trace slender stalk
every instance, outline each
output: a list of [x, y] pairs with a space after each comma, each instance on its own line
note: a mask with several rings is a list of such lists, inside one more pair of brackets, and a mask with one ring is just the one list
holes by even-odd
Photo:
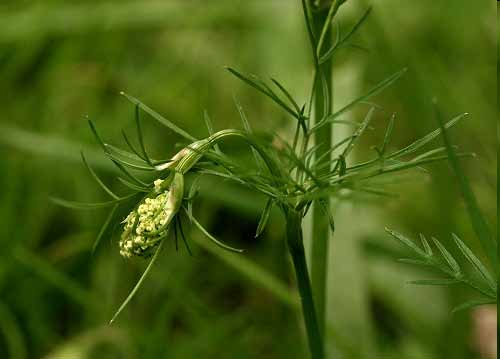
[[[324, 334], [325, 323], [326, 289], [328, 265], [328, 251], [330, 235], [329, 221], [323, 210], [319, 201], [316, 201], [313, 208], [312, 233], [311, 274], [312, 280], [313, 292], [317, 308], [320, 332]], [[314, 122], [318, 123], [323, 117], [331, 112], [332, 102], [332, 60], [330, 59], [319, 66], [319, 74], [314, 91]], [[325, 26], [325, 21], [331, 21], [331, 17], [328, 17], [328, 12], [324, 10], [313, 11], [313, 28], [316, 33], [322, 32], [323, 41], [328, 45], [331, 40], [331, 25]], [[316, 156], [320, 156], [331, 148], [332, 144], [332, 124], [323, 127], [316, 132], [315, 137], [315, 143], [322, 145]], [[317, 171], [316, 175], [320, 176], [329, 172], [330, 168], [327, 167]], [[329, 207], [330, 203], [329, 199], [325, 197], [323, 205]], [[324, 28], [329, 28], [327, 32], [323, 31]]]
[[324, 350], [322, 336], [319, 329], [317, 317], [306, 263], [301, 224], [302, 214], [292, 209], [286, 209], [286, 232], [288, 248], [292, 258], [302, 305], [303, 315], [312, 359], [320, 359], [324, 358]]

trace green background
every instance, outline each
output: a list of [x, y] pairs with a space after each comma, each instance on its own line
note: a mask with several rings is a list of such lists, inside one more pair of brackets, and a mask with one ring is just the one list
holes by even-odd
[[[214, 1], [2, 1], [0, 9], [0, 358], [303, 358], [307, 354], [289, 259], [284, 248], [282, 218], [274, 211], [263, 237], [253, 239], [264, 199], [237, 185], [211, 178], [204, 179], [194, 212], [212, 233], [227, 243], [248, 249], [241, 255], [229, 255], [214, 247], [194, 229], [190, 234], [194, 255], [190, 257], [182, 245], [177, 253], [169, 242], [143, 288], [113, 325], [106, 324], [144, 269], [144, 262], [125, 261], [118, 255], [117, 236], [107, 236], [93, 257], [91, 247], [107, 211], [73, 211], [51, 204], [49, 196], [93, 202], [107, 199], [81, 164], [79, 150], [83, 149], [97, 172], [118, 192], [124, 190], [114, 178], [116, 172], [95, 144], [85, 119], [92, 119], [108, 142], [121, 145], [120, 129], [133, 130], [133, 106], [118, 94], [123, 89], [197, 137], [208, 134], [201, 114], [207, 109], [215, 128], [242, 127], [232, 96], [239, 99], [255, 132], [273, 132], [290, 139], [295, 123], [270, 102], [223, 69], [228, 64], [242, 71], [279, 79], [302, 102], [306, 101], [312, 66], [299, 0]], [[434, 96], [447, 119], [464, 111], [472, 114], [449, 133], [461, 150], [478, 153], [476, 158], [462, 161], [484, 214], [496, 231], [496, 21], [493, 2], [457, 0], [453, 1], [350, 0], [339, 10], [339, 24], [344, 34], [370, 4], [374, 10], [353, 41], [358, 46], [342, 50], [334, 57], [334, 108], [339, 108], [403, 66], [409, 70], [397, 83], [373, 99], [382, 108], [350, 161], [362, 160], [373, 154], [371, 147], [381, 141], [389, 117], [395, 111], [397, 121], [391, 148], [399, 148], [436, 128], [432, 105]], [[417, 288], [404, 283], [430, 274], [396, 261], [405, 251], [384, 233], [385, 225], [414, 237], [420, 232], [451, 244], [451, 231], [481, 254], [452, 173], [445, 162], [390, 179], [389, 187], [399, 198], [360, 196], [334, 199], [337, 230], [331, 242], [327, 346], [341, 358], [477, 358], [471, 340], [472, 325], [470, 312], [452, 314], [450, 309], [472, 295], [462, 288]], [[151, 119], [145, 121], [145, 131], [151, 155], [164, 158], [174, 154], [183, 140]], [[238, 142], [222, 145], [227, 153], [243, 160], [247, 154]], [[369, 107], [361, 104], [344, 118], [360, 121]], [[349, 135], [350, 127], [340, 126], [333, 131], [337, 140]]]

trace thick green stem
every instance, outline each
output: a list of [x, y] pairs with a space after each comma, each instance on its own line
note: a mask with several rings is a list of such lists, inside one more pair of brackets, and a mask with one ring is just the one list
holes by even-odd
[[302, 234], [301, 221], [302, 217], [300, 213], [292, 209], [286, 210], [286, 231], [288, 248], [292, 258], [302, 305], [303, 315], [312, 359], [320, 359], [324, 358], [324, 350], [322, 337], [319, 329], [311, 287], [307, 268]]
[[[328, 247], [330, 236], [329, 217], [325, 214], [324, 207], [330, 207], [329, 198], [324, 198], [322, 204], [316, 201], [313, 208], [312, 237], [311, 270], [313, 292], [316, 304], [320, 330], [324, 335], [325, 321], [326, 288], [328, 267]], [[315, 123], [317, 123], [326, 115], [331, 112], [332, 102], [332, 64], [331, 59], [319, 66], [319, 76], [314, 89], [314, 113]], [[315, 144], [321, 144], [316, 156], [320, 156], [331, 148], [332, 144], [332, 129], [331, 125], [326, 125], [317, 131], [315, 135]], [[321, 32], [328, 15], [327, 11], [318, 11], [313, 12], [313, 27], [316, 34]], [[329, 44], [331, 40], [331, 32], [330, 30], [323, 34], [324, 43]], [[327, 166], [320, 172], [316, 174], [319, 175], [330, 172]]]

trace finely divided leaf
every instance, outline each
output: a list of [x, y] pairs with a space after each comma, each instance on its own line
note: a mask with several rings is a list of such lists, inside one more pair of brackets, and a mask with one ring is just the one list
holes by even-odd
[[119, 198], [115, 200], [104, 202], [90, 203], [71, 201], [63, 199], [52, 197], [50, 198], [52, 202], [61, 206], [74, 209], [92, 209], [110, 207], [118, 203], [122, 202], [131, 198], [137, 194], [135, 192], [134, 194]]
[[126, 97], [129, 101], [138, 106], [143, 110], [149, 114], [156, 120], [170, 129], [181, 136], [192, 142], [196, 141], [197, 139], [170, 121], [165, 118], [155, 111], [134, 97], [123, 92], [119, 93]]
[[218, 240], [213, 236], [196, 220], [194, 216], [191, 216], [192, 223], [194, 223], [203, 234], [213, 242], [220, 247], [229, 251], [240, 253], [244, 251], [245, 250], [234, 248], [225, 244]]
[[156, 261], [161, 250], [164, 240], [161, 240], [151, 260], [143, 273], [135, 286], [119, 308], [113, 316], [111, 320], [110, 319], [110, 324], [112, 324], [118, 316], [131, 300], [137, 292], [139, 288], [140, 288], [149, 272]]
[[415, 280], [406, 282], [409, 284], [418, 285], [430, 285], [447, 286], [455, 284], [461, 283], [461, 281], [454, 279], [444, 278], [442, 279], [435, 279]]
[[251, 78], [242, 74], [234, 69], [230, 67], [226, 67], [227, 70], [235, 76], [252, 87], [264, 94], [271, 99], [277, 104], [294, 117], [298, 119], [300, 115], [293, 110], [287, 105], [264, 83], [256, 77]]
[[338, 38], [334, 45], [323, 54], [320, 58], [319, 63], [322, 64], [330, 59], [334, 52], [349, 40], [353, 34], [355, 34], [359, 28], [365, 21], [369, 15], [372, 9], [370, 6], [352, 28], [339, 42]]
[[416, 245], [409, 239], [403, 235], [399, 233], [388, 228], [385, 228], [386, 232], [387, 232], [396, 239], [398, 240], [406, 246], [413, 250], [416, 253], [423, 257], [426, 257], [426, 253]]
[[91, 174], [92, 176], [95, 180], [101, 187], [106, 192], [114, 199], [118, 199], [119, 197], [111, 191], [97, 175], [88, 163], [84, 155], [83, 151], [81, 151], [81, 157], [86, 167]]
[[485, 279], [489, 286], [492, 290], [496, 291], [497, 286], [495, 281], [492, 276], [489, 272], [481, 262], [464, 242], [456, 235], [452, 234], [454, 240], [458, 247], [466, 258], [472, 265], [481, 275]]
[[434, 237], [431, 237], [432, 240], [441, 253], [446, 262], [456, 275], [461, 273], [460, 267], [456, 261], [446, 248]]
[[267, 201], [259, 221], [256, 232], [255, 237], [256, 238], [260, 236], [264, 230], [267, 224], [269, 218], [270, 212], [273, 206], [274, 202], [272, 198], [269, 198]]
[[392, 84], [397, 80], [405, 73], [407, 69], [405, 68], [401, 70], [385, 79], [376, 85], [366, 93], [351, 102], [336, 112], [328, 116], [323, 119], [311, 129], [312, 132], [317, 130], [328, 123], [332, 121], [341, 115], [346, 112], [359, 103], [364, 101], [377, 94]]
[[462, 169], [458, 160], [457, 155], [452, 145], [446, 130], [447, 126], [443, 124], [440, 114], [436, 105], [436, 117], [440, 127], [440, 133], [442, 133], [443, 141], [447, 149], [450, 164], [454, 171], [457, 177], [471, 221], [474, 230], [479, 240], [493, 267], [496, 269], [498, 260], [497, 255], [497, 244], [496, 240], [492, 235], [484, 216], [482, 214], [469, 182]]
[[154, 166], [150, 158], [147, 153], [146, 149], [145, 148], [142, 129], [140, 118], [140, 108], [138, 104], [136, 104], [135, 109], [135, 119], [140, 147], [142, 152], [142, 157], [150, 166]]
[[115, 205], [109, 213], [98, 234], [93, 244], [91, 253], [94, 254], [105, 233], [111, 222], [113, 218], [115, 213], [119, 206], [120, 205], [116, 204]]
[[472, 308], [477, 306], [491, 304], [497, 304], [495, 300], [489, 299], [479, 299], [477, 300], [471, 300], [459, 305], [452, 310], [452, 313]]
[[[398, 158], [415, 152], [422, 147], [433, 140], [440, 135], [443, 131], [440, 127], [425, 136], [415, 141], [409, 145], [391, 154], [387, 158]], [[449, 128], [453, 126], [462, 119], [468, 115], [466, 112], [457, 116], [445, 124], [443, 128]]]
[[428, 257], [430, 257], [434, 254], [433, 253], [432, 249], [425, 237], [421, 232], [420, 235], [419, 234], [422, 244], [422, 245]]
[[427, 261], [417, 259], [401, 258], [397, 260], [397, 261], [402, 263], [416, 265], [429, 267], [433, 267], [434, 265], [431, 263]]
[[389, 143], [393, 132], [395, 120], [395, 114], [393, 114], [390, 119], [388, 125], [386, 129], [382, 146], [381, 151], [380, 149], [381, 155], [384, 155], [387, 149], [387, 147]]

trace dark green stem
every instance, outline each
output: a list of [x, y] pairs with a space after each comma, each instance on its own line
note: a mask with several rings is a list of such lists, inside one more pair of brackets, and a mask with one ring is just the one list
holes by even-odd
[[[311, 269], [311, 274], [314, 297], [316, 303], [319, 322], [319, 327], [322, 334], [325, 332], [325, 316], [328, 263], [328, 258], [330, 233], [329, 220], [323, 208], [328, 208], [330, 204], [329, 198], [321, 199], [324, 203], [315, 202], [313, 209], [312, 238]], [[319, 72], [314, 91], [314, 113], [315, 123], [318, 123], [323, 117], [331, 112], [332, 102], [332, 61], [331, 59], [319, 66]], [[326, 125], [317, 131], [315, 135], [315, 144], [321, 144], [316, 156], [320, 156], [331, 148], [332, 144], [332, 125]], [[321, 33], [328, 16], [328, 10], [318, 10], [313, 12], [313, 28], [316, 34]], [[324, 43], [329, 45], [331, 38], [331, 29], [323, 33], [323, 37]], [[318, 176], [328, 173], [330, 169], [327, 167], [322, 170], [317, 172]]]
[[302, 217], [300, 213], [292, 209], [286, 209], [286, 232], [288, 248], [292, 258], [302, 305], [303, 315], [312, 359], [320, 359], [324, 358], [324, 350], [322, 337], [319, 329], [312, 292], [306, 263], [301, 224]]

